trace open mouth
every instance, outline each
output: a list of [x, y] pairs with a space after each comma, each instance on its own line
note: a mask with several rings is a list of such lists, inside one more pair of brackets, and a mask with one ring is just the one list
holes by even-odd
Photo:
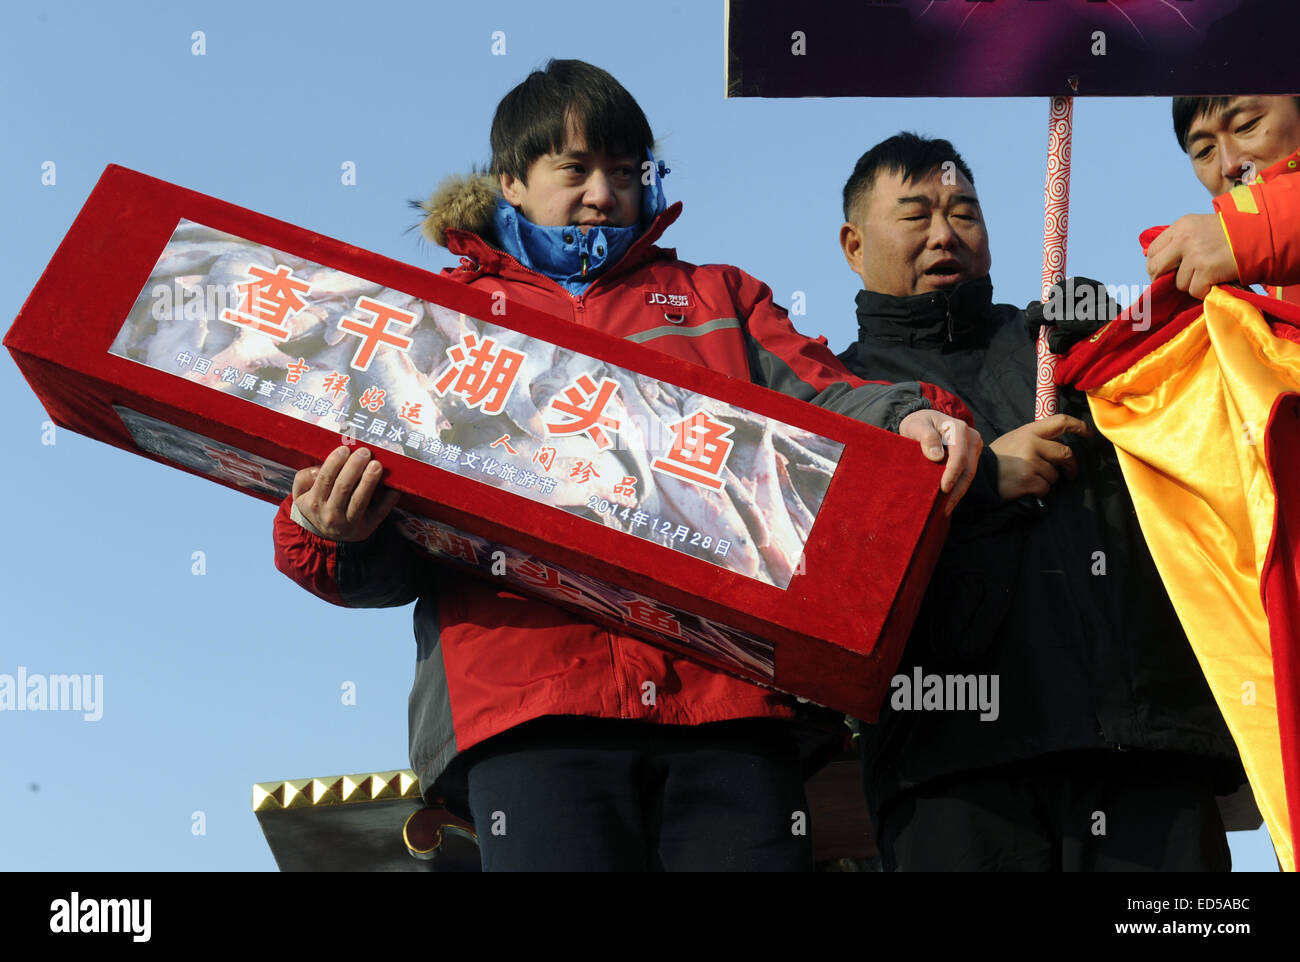
[[960, 279], [962, 272], [962, 266], [956, 261], [943, 261], [926, 270], [923, 275], [933, 283], [938, 284], [953, 283]]

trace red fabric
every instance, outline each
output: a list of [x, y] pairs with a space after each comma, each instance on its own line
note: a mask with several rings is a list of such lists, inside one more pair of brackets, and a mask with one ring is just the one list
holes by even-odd
[[[1124, 312], [1087, 341], [1078, 342], [1058, 364], [1055, 377], [1058, 384], [1070, 384], [1086, 392], [1097, 387], [1131, 367], [1137, 360], [1169, 341], [1200, 316], [1204, 302], [1176, 288], [1175, 274], [1167, 273], [1154, 281], [1144, 299]], [[1264, 315], [1274, 335], [1300, 343], [1300, 304], [1259, 295], [1234, 286], [1225, 290], [1257, 307]], [[1142, 233], [1140, 240], [1144, 253], [1165, 227], [1153, 227]]]
[[1127, 310], [1087, 340], [1079, 342], [1057, 363], [1056, 383], [1071, 384], [1084, 391], [1097, 387], [1126, 370], [1138, 359], [1170, 340], [1200, 316], [1203, 302], [1177, 289], [1173, 273], [1156, 278], [1143, 301]]
[[1281, 395], [1274, 406], [1268, 425], [1266, 448], [1269, 470], [1277, 497], [1273, 535], [1261, 577], [1261, 595], [1268, 618], [1288, 815], [1294, 839], [1300, 826], [1300, 660], [1296, 648], [1300, 633], [1300, 516], [1300, 421], [1300, 395]]
[[337, 563], [337, 544], [308, 532], [290, 518], [291, 495], [281, 504], [274, 520], [275, 567], [304, 588], [331, 604], [347, 606], [339, 590]]

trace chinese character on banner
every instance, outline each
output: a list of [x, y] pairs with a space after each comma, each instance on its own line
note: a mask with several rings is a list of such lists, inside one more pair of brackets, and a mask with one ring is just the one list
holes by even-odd
[[398, 417], [407, 420], [413, 424], [422, 425], [421, 416], [422, 403], [413, 403], [408, 401], [402, 403]]
[[[608, 448], [612, 443], [602, 426], [616, 432], [620, 425], [619, 421], [604, 414], [604, 409], [619, 386], [610, 378], [603, 378], [598, 390], [590, 375], [584, 374], [563, 391], [563, 398], [554, 398], [549, 406], [559, 413], [572, 416], [574, 420], [554, 424], [547, 422], [545, 426], [548, 433], [560, 436], [568, 436], [586, 433], [601, 451]], [[589, 407], [582, 407], [584, 401], [590, 401]]]
[[595, 470], [594, 465], [589, 461], [585, 461], [579, 460], [574, 466], [570, 472], [568, 477], [578, 479], [578, 483], [583, 484], [588, 483], [592, 477], [601, 477]]
[[537, 589], [542, 589], [553, 595], [558, 595], [576, 601], [582, 599], [582, 593], [576, 588], [563, 584], [559, 572], [542, 563], [532, 560], [527, 560], [518, 564], [514, 569], [515, 574], [526, 584]]
[[660, 633], [681, 637], [681, 627], [676, 618], [651, 603], [639, 599], [631, 602], [621, 601], [617, 603], [626, 611], [628, 621]]
[[482, 414], [499, 414], [510, 395], [526, 357], [524, 353], [498, 346], [492, 338], [486, 337], [481, 340], [474, 333], [466, 333], [459, 344], [448, 348], [446, 353], [453, 364], [434, 383], [432, 391], [442, 398], [449, 391], [461, 396], [468, 408], [481, 407]]
[[362, 342], [358, 347], [350, 366], [358, 370], [367, 371], [380, 344], [388, 344], [403, 353], [409, 352], [412, 340], [388, 329], [389, 322], [410, 326], [417, 320], [415, 315], [368, 297], [362, 296], [357, 298], [356, 309], [376, 315], [369, 324], [350, 316], [345, 316], [338, 322], [338, 329], [362, 338]]
[[478, 564], [478, 559], [474, 544], [471, 540], [429, 523], [415, 520], [413, 524], [408, 526], [408, 530], [413, 530], [420, 545], [433, 552], [442, 554], [450, 558], [457, 558], [471, 564]]
[[383, 389], [379, 389], [372, 386], [366, 389], [358, 400], [358, 403], [372, 412], [376, 412], [383, 407], [386, 393]]
[[499, 445], [503, 445], [508, 453], [512, 455], [517, 455], [518, 453], [509, 443], [510, 435], [504, 435], [491, 443], [490, 447], [494, 448]]
[[720, 475], [733, 444], [728, 438], [734, 430], [733, 426], [715, 420], [703, 409], [668, 427], [674, 432], [674, 440], [666, 457], [656, 459], [651, 465], [653, 469], [714, 490], [720, 490], [723, 485]]
[[286, 382], [293, 384], [298, 383], [302, 376], [311, 369], [310, 365], [306, 364], [304, 358], [299, 357], [296, 362], [292, 362], [287, 365], [287, 371]]
[[237, 286], [242, 298], [242, 312], [229, 309], [222, 311], [221, 320], [248, 327], [269, 335], [277, 342], [288, 339], [291, 333], [285, 325], [289, 314], [307, 306], [301, 295], [310, 294], [310, 284], [292, 277], [292, 269], [278, 264], [274, 272], [255, 264], [250, 264], [247, 273], [256, 279]]
[[264, 473], [263, 466], [232, 451], [216, 448], [205, 443], [202, 447], [206, 455], [218, 465], [212, 472], [213, 477], [233, 482], [242, 486], [264, 486], [269, 482]]
[[533, 455], [532, 462], [540, 465], [545, 472], [549, 472], [557, 454], [557, 449], [550, 446], [543, 446]]
[[336, 395], [346, 390], [350, 379], [350, 375], [345, 375], [335, 371], [331, 371], [323, 380], [323, 385], [324, 389]]
[[613, 487], [613, 495], [625, 495], [631, 497], [635, 496], [635, 486], [638, 480], [633, 476], [624, 476], [621, 481]]

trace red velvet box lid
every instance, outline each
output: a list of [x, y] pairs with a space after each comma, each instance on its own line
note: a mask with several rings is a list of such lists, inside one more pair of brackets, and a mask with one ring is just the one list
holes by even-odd
[[[347, 430], [385, 451], [386, 483], [402, 491], [398, 528], [441, 560], [489, 577], [504, 575], [516, 587], [765, 684], [868, 719], [876, 717], [946, 531], [939, 507], [940, 466], [927, 461], [910, 440], [609, 335], [516, 305], [502, 318], [488, 296], [434, 274], [132, 171], [112, 165], [106, 170], [4, 340], [56, 424], [276, 502], [282, 500], [295, 470], [322, 461]], [[537, 377], [552, 375], [547, 403], [514, 416], [534, 427], [487, 447], [495, 423], [484, 412], [495, 403], [453, 369], [493, 333], [497, 352], [513, 344]], [[203, 315], [219, 348], [209, 358], [187, 348], [181, 325], [185, 287], [237, 262], [220, 318]], [[659, 395], [682, 405], [656, 451], [601, 432], [601, 424], [629, 425], [641, 400]], [[795, 519], [783, 544], [763, 524], [703, 510], [765, 488], [770, 494], [758, 513], [779, 509], [782, 492]], [[268, 285], [302, 281], [308, 310], [278, 318], [258, 310], [248, 283]], [[619, 396], [618, 416], [564, 433], [599, 392]], [[683, 441], [710, 425], [713, 457], [689, 461]], [[419, 331], [433, 337], [418, 368], [409, 361]], [[410, 382], [385, 402], [375, 392], [396, 379]], [[242, 260], [249, 244], [271, 249], [260, 262]], [[358, 379], [345, 389], [330, 390], [329, 373]], [[285, 357], [305, 360], [292, 382], [282, 365]], [[428, 402], [420, 411], [397, 405], [415, 392]], [[700, 464], [718, 465], [723, 450], [731, 461], [710, 479]], [[566, 369], [537, 367], [545, 356], [570, 360]], [[362, 336], [367, 325], [393, 333], [386, 341]], [[587, 482], [577, 479], [583, 451], [589, 452]], [[604, 364], [584, 385], [585, 360]], [[525, 389], [508, 396], [510, 404], [539, 395]], [[451, 444], [473, 428], [475, 446]], [[617, 439], [621, 461], [607, 460]], [[811, 503], [792, 503], [798, 487]]]

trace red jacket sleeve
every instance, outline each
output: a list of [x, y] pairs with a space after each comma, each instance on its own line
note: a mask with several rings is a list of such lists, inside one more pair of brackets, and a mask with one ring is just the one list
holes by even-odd
[[850, 373], [821, 339], [809, 338], [795, 330], [784, 308], [775, 304], [769, 287], [744, 272], [733, 268], [729, 272], [739, 317], [743, 318], [752, 375], [755, 383], [895, 432], [903, 416], [930, 407], [973, 424], [973, 418], [961, 399], [934, 385], [918, 382], [891, 383], [863, 380]]
[[1214, 200], [1214, 205], [1221, 219], [1243, 283], [1282, 287], [1300, 284], [1300, 175], [1287, 174], [1265, 183], [1238, 187]]
[[432, 563], [420, 557], [416, 548], [398, 534], [387, 520], [366, 541], [345, 543], [332, 541], [308, 531], [291, 517], [292, 495], [281, 504], [275, 517], [273, 531], [276, 568], [307, 590], [331, 604], [347, 607], [387, 607], [407, 604], [432, 587]]

